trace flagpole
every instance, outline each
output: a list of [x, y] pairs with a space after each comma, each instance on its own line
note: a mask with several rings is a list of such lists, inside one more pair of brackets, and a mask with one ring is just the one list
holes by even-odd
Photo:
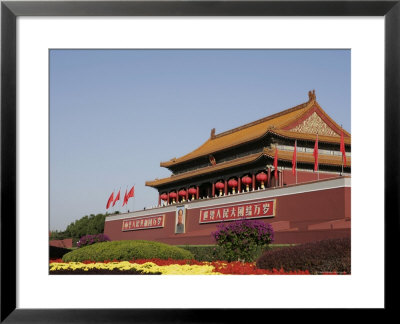
[[[317, 149], [317, 155], [319, 159], [319, 147], [318, 136], [318, 132], [317, 134], [317, 144], [318, 142]], [[319, 162], [317, 158], [317, 171], [318, 181], [319, 179]]]
[[[127, 194], [127, 187], [126, 185], [126, 189], [124, 197], [124, 202], [125, 200], [127, 197], [126, 198]], [[124, 205], [126, 205], [125, 210], [126, 208], [126, 214], [127, 212], [127, 203]]]
[[342, 169], [341, 176], [343, 176], [343, 154], [342, 157]]
[[277, 144], [275, 144], [275, 148], [274, 165], [274, 171], [275, 185], [275, 189], [278, 185], [279, 187], [279, 173], [277, 171], [278, 167], [277, 154], [278, 156], [277, 151]]
[[295, 164], [295, 169], [296, 181], [296, 185], [298, 181], [297, 180], [297, 138], [295, 141], [295, 151], [296, 149], [295, 156], [296, 157]]
[[[112, 214], [114, 214], [114, 210], [115, 210], [114, 206], [110, 206], [112, 207]], [[115, 188], [114, 187], [113, 194], [115, 192]], [[114, 195], [113, 197], [113, 201], [115, 199]], [[112, 203], [113, 205], [113, 202]]]
[[[120, 201], [120, 192], [121, 188], [120, 186], [119, 193], [119, 197], [118, 201]], [[116, 201], [116, 203], [117, 203], [117, 202]]]
[[[344, 165], [343, 153], [342, 155], [342, 169], [341, 176], [343, 175], [344, 169], [343, 171], [344, 168], [343, 163]], [[343, 135], [343, 130], [342, 125], [341, 123], [341, 131]]]
[[[134, 211], [134, 207], [135, 197], [136, 196], [135, 191], [136, 191], [134, 188], [134, 194], [132, 204], [132, 211]], [[135, 182], [133, 186], [135, 189]]]

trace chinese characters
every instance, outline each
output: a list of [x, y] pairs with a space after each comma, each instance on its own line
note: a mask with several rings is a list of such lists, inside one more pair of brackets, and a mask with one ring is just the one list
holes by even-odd
[[164, 227], [164, 215], [155, 215], [157, 216], [152, 216], [137, 218], [132, 219], [124, 220], [122, 224], [122, 231], [137, 230], [154, 228], [159, 227]]
[[216, 208], [208, 209], [204, 209], [200, 210], [200, 218], [199, 222], [204, 223], [224, 221], [228, 221], [240, 218], [252, 218], [271, 217], [275, 216], [275, 210], [276, 200], [272, 199], [274, 200], [262, 201], [256, 203], [225, 206]]

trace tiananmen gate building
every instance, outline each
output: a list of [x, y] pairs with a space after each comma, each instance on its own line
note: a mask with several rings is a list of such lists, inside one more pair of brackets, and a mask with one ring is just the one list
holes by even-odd
[[[181, 157], [160, 163], [161, 167], [167, 168], [173, 173], [170, 177], [148, 181], [146, 185], [156, 189], [159, 195], [157, 207], [123, 214], [111, 214], [106, 217], [104, 233], [114, 240], [153, 240], [175, 245], [192, 244], [215, 244], [211, 234], [219, 223], [244, 218], [257, 219], [271, 224], [275, 232], [275, 243], [300, 243], [330, 238], [349, 237], [351, 229], [351, 135], [340, 127], [320, 106], [316, 100], [315, 91], [309, 91], [309, 101], [261, 119], [218, 134], [212, 129], [208, 140], [198, 148]], [[315, 148], [318, 141], [318, 167], [315, 171]], [[292, 157], [296, 146], [296, 158]], [[296, 173], [291, 169], [296, 164]], [[345, 149], [345, 162], [342, 154]]]

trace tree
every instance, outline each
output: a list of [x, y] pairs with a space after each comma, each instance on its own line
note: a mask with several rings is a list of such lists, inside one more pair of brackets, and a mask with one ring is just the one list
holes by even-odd
[[76, 241], [75, 239], [79, 239], [83, 236], [88, 235], [94, 235], [99, 234], [104, 232], [104, 224], [106, 215], [102, 214], [90, 214], [90, 216], [86, 215], [67, 226], [66, 231], [53, 231], [50, 237], [52, 239], [57, 239], [72, 238]]

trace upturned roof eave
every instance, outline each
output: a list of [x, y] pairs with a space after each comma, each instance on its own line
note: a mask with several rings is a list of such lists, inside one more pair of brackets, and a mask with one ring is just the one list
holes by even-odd
[[[294, 112], [303, 109], [307, 110], [311, 108], [316, 101], [314, 100], [310, 100], [306, 102], [285, 110], [249, 123], [215, 135], [215, 138], [219, 138], [239, 131], [248, 128], [277, 118]], [[257, 135], [245, 141], [236, 143], [232, 145], [227, 145], [215, 151], [211, 151], [206, 153], [191, 157], [185, 158], [197, 150], [198, 150], [208, 143], [212, 139], [210, 138], [195, 150], [175, 160], [175, 158], [169, 161], [160, 162], [160, 166], [163, 167], [168, 168], [172, 166], [176, 166], [182, 163], [188, 162], [198, 158], [207, 156], [228, 148], [233, 148], [247, 143], [261, 138], [269, 132], [267, 131], [260, 135]], [[291, 122], [297, 119], [299, 117], [293, 117], [288, 120]]]
[[[275, 119], [302, 109], [304, 109], [300, 116], [296, 115], [289, 118], [284, 122], [279, 123], [272, 128], [268, 128], [264, 133], [255, 135], [241, 142], [230, 143], [217, 149], [196, 155], [192, 153], [200, 149], [214, 139], [209, 139], [201, 145], [195, 150], [179, 158], [175, 158], [169, 161], [161, 162], [159, 166], [167, 168], [172, 171], [173, 168], [185, 163], [217, 153], [225, 150], [234, 148], [260, 139], [270, 134], [276, 135], [285, 138], [302, 140], [303, 141], [315, 141], [317, 135], [297, 132], [292, 132], [288, 130], [284, 130], [284, 128], [308, 113], [311, 108], [315, 107], [338, 129], [342, 128], [325, 112], [314, 98], [314, 99], [283, 111], [258, 120], [215, 135], [215, 139], [225, 136], [262, 123]], [[320, 134], [319, 139], [320, 143], [336, 144], [340, 144], [340, 137], [334, 136], [321, 136]], [[343, 129], [345, 145], [351, 145], [351, 135], [346, 131]]]
[[[212, 173], [227, 169], [232, 168], [256, 161], [264, 156], [263, 152], [259, 152], [248, 156], [233, 160], [220, 163], [213, 166], [209, 166], [199, 169], [183, 173], [176, 175], [171, 175], [170, 177], [151, 181], [146, 181], [144, 185], [152, 187], [157, 187], [161, 186], [165, 184], [183, 180], [195, 176], [200, 176], [205, 174]], [[170, 180], [166, 182], [166, 180]]]
[[[161, 162], [159, 166], [167, 168], [171, 171], [170, 167], [174, 167], [186, 162], [192, 161], [197, 159], [203, 157], [220, 152], [227, 149], [233, 149], [236, 147], [247, 144], [260, 139], [269, 135], [269, 134], [277, 136], [283, 138], [293, 139], [297, 139], [303, 141], [315, 141], [318, 135], [302, 133], [286, 131], [279, 129], [272, 129], [267, 130], [263, 135], [252, 138], [248, 140], [232, 146], [228, 146], [220, 150], [208, 153], [205, 155], [201, 155], [176, 163], [171, 161], [167, 162]], [[340, 144], [340, 137], [328, 136], [321, 136], [321, 134], [318, 138], [319, 143], [336, 144]], [[351, 145], [351, 137], [344, 137], [345, 145]]]

